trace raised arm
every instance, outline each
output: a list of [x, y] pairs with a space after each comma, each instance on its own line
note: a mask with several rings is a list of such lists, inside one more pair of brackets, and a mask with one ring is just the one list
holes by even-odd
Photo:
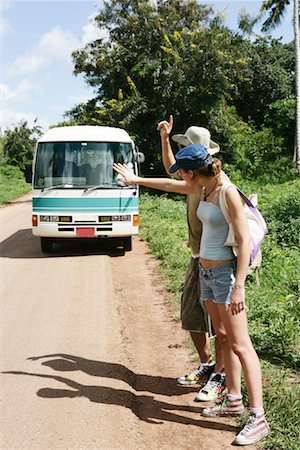
[[128, 185], [136, 184], [154, 189], [159, 190], [166, 192], [171, 192], [184, 194], [188, 194], [195, 193], [195, 188], [182, 180], [176, 180], [168, 178], [145, 178], [136, 176], [126, 165], [115, 163], [113, 167], [115, 171], [119, 173], [123, 178], [123, 182]]
[[[170, 114], [169, 123], [166, 119], [158, 123], [157, 129], [160, 133], [161, 142], [162, 150], [162, 159], [164, 167], [167, 173], [170, 175], [169, 170], [170, 166], [171, 166], [175, 163], [175, 159], [171, 145], [170, 140], [170, 134], [172, 130], [173, 126], [173, 116], [171, 115]], [[174, 177], [174, 174], [171, 175]]]

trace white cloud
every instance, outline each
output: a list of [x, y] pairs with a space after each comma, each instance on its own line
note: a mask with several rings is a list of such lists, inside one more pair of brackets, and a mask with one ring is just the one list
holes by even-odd
[[15, 88], [17, 89], [13, 90], [6, 84], [0, 84], [1, 103], [5, 105], [5, 102], [13, 102], [22, 103], [26, 101], [28, 97], [28, 93], [32, 90], [33, 87], [29, 80], [24, 80]]
[[69, 63], [71, 66], [71, 55], [73, 51], [84, 46], [88, 43], [100, 38], [107, 38], [107, 33], [99, 29], [96, 25], [95, 19], [97, 12], [88, 17], [86, 25], [84, 25], [82, 29], [83, 33], [81, 38], [76, 37], [74, 34], [63, 30], [58, 26], [57, 26], [43, 35], [35, 47], [23, 55], [17, 57], [12, 63], [4, 72], [5, 77], [10, 78], [33, 74], [40, 70], [50, 66], [54, 63], [60, 61]]
[[6, 77], [11, 78], [16, 76], [33, 74], [39, 70], [48, 67], [55, 62], [62, 61], [67, 61], [71, 62], [71, 52], [80, 46], [80, 40], [70, 33], [63, 31], [60, 27], [56, 27], [43, 35], [38, 43], [38, 45], [23, 55], [18, 57], [5, 72]]
[[80, 40], [71, 33], [63, 31], [60, 27], [56, 27], [49, 32], [44, 34], [39, 42], [37, 52], [44, 62], [48, 62], [50, 64], [55, 61], [60, 60], [70, 59], [72, 51], [78, 48], [80, 44]]
[[[1, 107], [0, 112], [0, 116], [1, 120], [0, 125], [2, 130], [13, 127], [23, 120], [27, 121], [29, 126], [33, 126], [34, 122], [37, 117], [36, 113], [28, 111], [27, 101], [32, 92], [38, 88], [28, 80], [24, 80], [18, 84], [15, 89], [11, 89], [7, 84], [0, 84]], [[49, 119], [46, 117], [42, 117], [38, 116], [38, 123], [43, 129], [47, 129], [49, 124]]]
[[[37, 99], [36, 91], [40, 91], [38, 94], [43, 103], [42, 97], [47, 98], [46, 91], [47, 83], [49, 79], [49, 75], [55, 73], [56, 78], [60, 72], [64, 77], [67, 70], [72, 78], [72, 64], [71, 55], [74, 50], [81, 48], [88, 43], [100, 38], [107, 39], [107, 34], [98, 28], [95, 19], [97, 13], [93, 13], [88, 18], [86, 22], [78, 36], [68, 31], [63, 30], [60, 26], [56, 26], [43, 34], [38, 41], [34, 42], [32, 47], [25, 52], [14, 59], [10, 64], [6, 64], [3, 68], [3, 76], [6, 84], [0, 85], [1, 97], [1, 127], [7, 127], [19, 123], [20, 120], [27, 120], [31, 126], [38, 115], [38, 122], [43, 128], [47, 128], [48, 124], [54, 120], [45, 118], [40, 116], [40, 112], [33, 113], [31, 112], [37, 108], [32, 106], [30, 102], [31, 98]], [[71, 108], [74, 104], [86, 101], [90, 98], [90, 94], [85, 91], [80, 92], [76, 91], [72, 97], [66, 95], [61, 97], [62, 103], [65, 99], [66, 105], [52, 104], [50, 99], [48, 103], [48, 114], [56, 109], [55, 113], [60, 115], [65, 111]], [[12, 88], [12, 80], [20, 80], [16, 87]], [[5, 26], [6, 32], [10, 30], [8, 22]]]
[[95, 18], [97, 15], [97, 13], [95, 13], [90, 16], [89, 16], [87, 24], [82, 28], [83, 32], [83, 35], [81, 39], [81, 45], [84, 46], [88, 43], [101, 38], [105, 40], [108, 38], [108, 34], [106, 30], [102, 30], [97, 27], [97, 22], [96, 24]]
[[[16, 125], [21, 121], [27, 121], [29, 126], [33, 126], [36, 116], [34, 116], [34, 114], [27, 112], [18, 111], [11, 109], [5, 109], [1, 111], [1, 129], [4, 130], [7, 128], [11, 128]], [[40, 125], [40, 121], [39, 119], [39, 123]]]

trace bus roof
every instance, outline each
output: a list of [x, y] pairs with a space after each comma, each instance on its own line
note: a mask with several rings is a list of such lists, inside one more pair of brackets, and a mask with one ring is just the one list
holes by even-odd
[[102, 126], [87, 126], [73, 126], [57, 127], [49, 129], [39, 140], [39, 142], [79, 142], [83, 141], [92, 142], [112, 142], [133, 143], [133, 142], [128, 133], [124, 130], [119, 128]]

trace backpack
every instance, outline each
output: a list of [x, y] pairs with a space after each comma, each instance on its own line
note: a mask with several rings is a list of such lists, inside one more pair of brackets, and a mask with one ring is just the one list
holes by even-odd
[[261, 265], [262, 257], [261, 250], [260, 248], [265, 236], [268, 232], [267, 226], [263, 217], [259, 210], [256, 208], [257, 202], [257, 194], [252, 194], [249, 198], [232, 183], [225, 183], [221, 189], [219, 199], [220, 208], [229, 226], [229, 231], [224, 245], [232, 247], [233, 252], [237, 257], [238, 251], [238, 245], [236, 241], [229, 213], [226, 197], [226, 192], [229, 187], [235, 187], [244, 201], [245, 202], [244, 209], [248, 223], [252, 247], [249, 264], [249, 273], [250, 273]]

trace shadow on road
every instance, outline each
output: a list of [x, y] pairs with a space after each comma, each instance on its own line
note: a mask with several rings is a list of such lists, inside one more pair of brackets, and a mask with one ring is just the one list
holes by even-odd
[[112, 240], [87, 240], [83, 239], [73, 240], [64, 240], [60, 243], [55, 243], [52, 252], [49, 254], [42, 253], [39, 238], [32, 235], [31, 229], [23, 229], [15, 233], [0, 243], [0, 256], [10, 258], [22, 258], [26, 259], [35, 258], [44, 258], [59, 257], [74, 256], [97, 255], [107, 255], [111, 257], [115, 257], [124, 256], [124, 248], [116, 247], [116, 243]]
[[[186, 388], [176, 386], [174, 378], [137, 374], [123, 365], [114, 363], [94, 361], [66, 354], [55, 354], [29, 358], [32, 362], [44, 358], [56, 358], [41, 364], [58, 371], [75, 371], [79, 370], [93, 376], [118, 379], [128, 383], [133, 388], [134, 392], [97, 385], [84, 385], [67, 378], [59, 376], [19, 371], [6, 371], [1, 373], [7, 374], [38, 377], [58, 381], [64, 385], [63, 389], [47, 388], [38, 389], [37, 393], [39, 397], [51, 399], [60, 398], [71, 398], [84, 397], [95, 403], [118, 405], [130, 409], [140, 420], [154, 424], [161, 424], [165, 421], [173, 422], [186, 425], [232, 432], [236, 432], [236, 427], [229, 424], [210, 421], [200, 416], [201, 408], [197, 406], [179, 405], [155, 399], [153, 395], [137, 394], [135, 392], [146, 392], [170, 396], [177, 396], [189, 392]], [[177, 414], [181, 412], [196, 413], [202, 419], [196, 419]]]

